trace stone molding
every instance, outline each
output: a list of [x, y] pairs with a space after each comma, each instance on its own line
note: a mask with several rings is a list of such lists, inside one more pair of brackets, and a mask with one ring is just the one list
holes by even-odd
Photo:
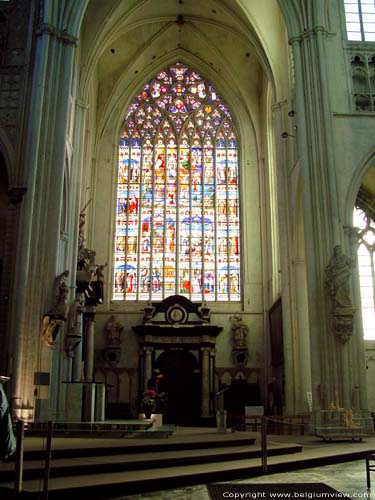
[[65, 30], [61, 30], [51, 24], [47, 23], [40, 23], [36, 31], [36, 36], [42, 36], [46, 34], [51, 37], [54, 37], [58, 41], [64, 44], [74, 46], [72, 47], [77, 47], [78, 42], [78, 38], [72, 35]]

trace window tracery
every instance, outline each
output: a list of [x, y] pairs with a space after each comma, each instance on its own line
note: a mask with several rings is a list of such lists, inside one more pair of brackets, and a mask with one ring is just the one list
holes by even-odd
[[223, 301], [240, 301], [240, 241], [239, 218], [238, 149], [237, 140], [231, 115], [227, 107], [212, 85], [208, 83], [196, 72], [181, 63], [177, 63], [158, 74], [145, 85], [130, 105], [123, 124], [120, 141], [118, 175], [113, 300], [161, 300], [171, 295], [180, 294], [192, 300]]
[[359, 208], [355, 208], [353, 220], [355, 227], [359, 228], [358, 237], [358, 264], [360, 283], [362, 318], [364, 338], [368, 340], [375, 340], [375, 222], [368, 213]]

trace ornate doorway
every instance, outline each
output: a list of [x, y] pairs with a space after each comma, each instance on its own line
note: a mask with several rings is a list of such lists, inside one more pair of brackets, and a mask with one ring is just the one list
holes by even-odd
[[166, 406], [166, 422], [181, 425], [201, 425], [214, 417], [215, 413], [215, 352], [216, 338], [223, 328], [210, 324], [210, 311], [205, 303], [193, 303], [184, 297], [176, 295], [170, 297], [159, 303], [149, 303], [145, 310], [144, 324], [133, 327], [134, 332], [140, 337], [139, 380], [139, 398], [141, 399], [143, 391], [149, 387], [149, 382], [159, 369], [163, 376], [162, 388], [158, 386], [159, 392], [168, 392], [168, 402]]
[[163, 389], [168, 395], [166, 406], [166, 422], [178, 425], [184, 425], [186, 426], [198, 424], [200, 413], [201, 385], [201, 373], [198, 361], [192, 352], [184, 349], [172, 349], [165, 350], [159, 357], [153, 366], [163, 374]]

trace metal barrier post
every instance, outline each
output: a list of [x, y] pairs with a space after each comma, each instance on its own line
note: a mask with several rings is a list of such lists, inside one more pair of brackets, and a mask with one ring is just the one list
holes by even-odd
[[53, 423], [52, 421], [48, 421], [47, 434], [46, 451], [45, 472], [44, 477], [43, 498], [44, 500], [48, 500], [49, 483], [49, 479], [51, 460], [52, 439], [53, 427]]
[[23, 460], [24, 438], [24, 421], [18, 420], [16, 424], [16, 446], [15, 469], [15, 475], [14, 492], [15, 498], [19, 496], [22, 490], [23, 472]]
[[267, 473], [267, 417], [265, 416], [261, 418], [261, 449], [262, 467], [263, 473]]
[[226, 412], [224, 409], [224, 392], [228, 389], [226, 388], [225, 388], [220, 391], [216, 393], [216, 424], [217, 432], [226, 432]]

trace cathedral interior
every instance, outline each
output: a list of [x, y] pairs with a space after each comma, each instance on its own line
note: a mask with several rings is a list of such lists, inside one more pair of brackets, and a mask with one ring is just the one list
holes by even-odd
[[229, 419], [244, 412], [245, 407], [262, 407], [266, 414], [293, 415], [309, 414], [318, 427], [324, 411], [344, 410], [368, 428], [375, 405], [375, 385], [368, 382], [375, 376], [375, 119], [375, 3], [340, 0], [206, 0], [0, 0], [0, 375], [11, 378], [4, 386], [15, 418], [38, 422], [119, 419], [139, 419], [146, 391], [157, 390], [167, 423], [191, 426], [214, 425], [219, 392]]

